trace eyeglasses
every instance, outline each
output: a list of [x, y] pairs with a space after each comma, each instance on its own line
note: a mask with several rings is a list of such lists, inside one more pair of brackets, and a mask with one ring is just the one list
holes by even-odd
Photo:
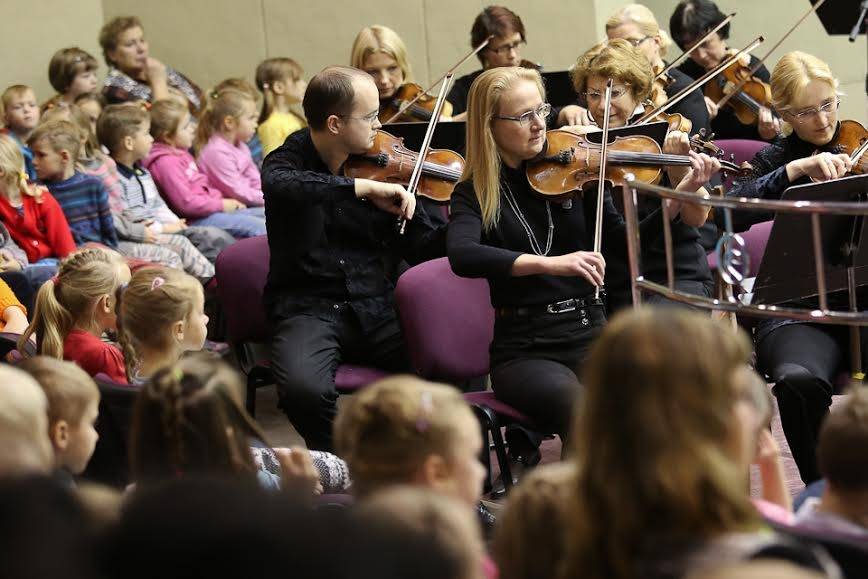
[[628, 41], [633, 47], [637, 47], [641, 45], [642, 43], [651, 38], [654, 38], [651, 36], [643, 36], [645, 37], [637, 38], [625, 38], [624, 40]]
[[796, 123], [801, 124], [805, 123], [811, 118], [821, 113], [826, 114], [830, 114], [834, 112], [839, 108], [840, 102], [840, 98], [838, 98], [826, 102], [815, 108], [804, 109], [796, 113], [784, 110]]
[[[618, 99], [625, 95], [628, 91], [629, 84], [617, 87], [613, 87], [611, 93], [611, 100], [613, 101]], [[595, 101], [604, 98], [604, 93], [593, 91], [587, 91], [582, 93], [588, 102], [593, 100]]]
[[526, 41], [522, 39], [518, 41], [501, 46], [497, 48], [488, 48], [488, 50], [502, 56], [508, 55], [510, 51], [514, 50], [518, 51], [522, 45], [526, 45]]
[[534, 110], [528, 111], [519, 116], [503, 116], [495, 115], [491, 117], [494, 119], [516, 121], [522, 126], [526, 126], [530, 124], [535, 117], [537, 117], [544, 121], [551, 112], [552, 107], [549, 103], [544, 103]]
[[361, 117], [357, 117], [349, 115], [336, 115], [342, 118], [346, 118], [358, 120], [366, 122], [373, 126], [377, 120], [379, 115], [379, 109]]

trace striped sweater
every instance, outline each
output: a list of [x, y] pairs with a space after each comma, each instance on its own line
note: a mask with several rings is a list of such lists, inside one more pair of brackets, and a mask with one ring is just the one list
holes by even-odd
[[89, 242], [101, 243], [113, 248], [117, 247], [118, 241], [109, 204], [107, 192], [98, 178], [76, 172], [73, 176], [65, 180], [46, 184], [50, 192], [60, 205], [66, 217], [77, 245]]

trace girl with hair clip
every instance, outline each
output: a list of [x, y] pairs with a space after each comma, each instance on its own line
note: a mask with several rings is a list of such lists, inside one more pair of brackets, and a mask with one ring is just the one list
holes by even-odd
[[[604, 95], [607, 79], [613, 79], [609, 125], [611, 129], [627, 126], [646, 111], [644, 104], [652, 93], [653, 73], [646, 55], [626, 39], [615, 39], [596, 45], [579, 58], [571, 73], [574, 89], [587, 101], [591, 122], [601, 127], [605, 109]], [[711, 297], [713, 289], [713, 283], [699, 229], [705, 224], [710, 209], [702, 205], [686, 203], [680, 207], [680, 213], [672, 222], [672, 236], [675, 289], [695, 295]], [[669, 131], [662, 147], [664, 153], [691, 156], [690, 167], [666, 166], [660, 184], [684, 192], [706, 193], [705, 185], [720, 168], [719, 160], [691, 151], [688, 136], [680, 131]], [[611, 245], [604, 244], [604, 255], [610, 258], [610, 276], [606, 278], [607, 309], [610, 314], [622, 308], [632, 306], [632, 299], [627, 265], [623, 252], [610, 255]], [[641, 269], [646, 278], [659, 283], [666, 282], [666, 256], [663, 238], [642, 242]], [[660, 200], [641, 195], [638, 201], [638, 214], [640, 219], [660, 209]], [[674, 304], [659, 295], [647, 296], [647, 302]]]
[[[777, 63], [771, 77], [773, 106], [785, 122], [783, 129], [788, 136], [759, 151], [751, 162], [753, 170], [750, 175], [735, 182], [728, 196], [779, 199], [788, 187], [816, 181], [826, 181], [845, 176], [853, 165], [850, 158], [836, 149], [840, 125], [838, 114], [840, 99], [837, 80], [827, 64], [813, 55], [797, 51], [785, 54]], [[820, 478], [815, 457], [815, 451], [819, 429], [831, 406], [835, 378], [839, 372], [848, 368], [849, 335], [846, 327], [787, 320], [767, 319], [759, 322], [754, 331], [757, 356], [757, 368], [775, 383], [773, 391], [778, 403], [784, 432], [803, 481], [809, 483]], [[753, 223], [773, 219], [773, 214], [749, 211], [733, 213], [735, 231], [747, 230]]]
[[123, 258], [113, 251], [89, 247], [73, 253], [61, 263], [58, 275], [44, 283], [38, 292], [32, 321], [18, 342], [18, 349], [25, 357], [27, 340], [35, 334], [38, 354], [75, 362], [91, 376], [101, 373], [105, 374], [114, 382], [126, 384], [127, 380], [123, 356], [117, 347], [100, 339], [104, 332], [117, 330], [115, 308], [118, 290], [130, 280], [130, 270]]
[[832, 572], [835, 566], [819, 553], [774, 534], [761, 523], [747, 492], [748, 465], [743, 461], [745, 445], [738, 416], [744, 395], [736, 384], [738, 372], [748, 363], [752, 350], [745, 334], [735, 333], [699, 313], [673, 308], [643, 308], [619, 314], [607, 327], [591, 350], [582, 379], [586, 389], [575, 422], [573, 457], [577, 463], [577, 475], [571, 491], [566, 557], [561, 576], [591, 579], [673, 579], [717, 565], [759, 557], [786, 559], [805, 567]]
[[[712, 0], [683, 0], [676, 7], [669, 20], [669, 28], [675, 43], [684, 51], [691, 49], [699, 39], [723, 21], [727, 17]], [[718, 139], [732, 139], [773, 140], [780, 132], [780, 123], [767, 107], [760, 107], [757, 122], [751, 125], [742, 124], [731, 107], [718, 108], [716, 103], [708, 97], [704, 97], [713, 132]], [[729, 38], [730, 26], [729, 22], [693, 51], [685, 62], [678, 67], [684, 74], [696, 80], [738, 51], [727, 46], [726, 40]], [[769, 71], [761, 64], [753, 76], [764, 82], [769, 83]], [[741, 65], [752, 69], [759, 60], [754, 56], [744, 55]], [[708, 83], [716, 83], [720, 77], [716, 77]]]
[[[466, 169], [453, 194], [447, 241], [449, 260], [456, 274], [467, 277], [487, 277], [496, 314], [491, 354], [491, 385], [498, 398], [525, 413], [544, 432], [556, 434], [565, 440], [569, 430], [573, 406], [580, 389], [575, 371], [581, 364], [587, 348], [605, 322], [604, 302], [595, 298], [595, 288], [610, 280], [602, 254], [592, 252], [596, 195], [586, 195], [566, 206], [541, 198], [529, 187], [525, 163], [539, 155], [546, 142], [545, 118], [550, 110], [538, 71], [514, 67], [500, 67], [482, 73], [471, 87], [468, 112]], [[603, 246], [615, 251], [626, 251], [625, 224], [608, 194], [604, 197]], [[643, 241], [658, 236], [663, 228], [660, 211], [650, 213], [641, 223]], [[519, 451], [517, 441], [510, 440], [513, 454], [537, 453], [538, 441], [530, 440]], [[712, 166], [708, 160], [697, 160], [697, 172], [702, 179]]]
[[305, 127], [307, 122], [291, 108], [301, 103], [307, 85], [303, 77], [303, 69], [295, 60], [285, 57], [264, 59], [257, 67], [255, 74], [256, 87], [262, 92], [263, 100], [261, 111], [259, 116], [257, 133], [262, 144], [263, 155], [267, 155], [282, 144], [289, 135]]
[[[180, 271], [157, 267], [138, 269], [117, 299], [117, 323], [119, 342], [123, 350], [126, 374], [131, 384], [149, 389], [148, 381], [159, 373], [160, 369], [176, 366], [185, 353], [201, 351], [205, 342], [208, 318], [204, 311], [204, 296], [201, 284], [193, 277]], [[313, 452], [312, 456], [324, 487], [330, 492], [342, 492], [348, 485], [347, 469], [343, 461], [328, 453]], [[280, 479], [280, 462], [255, 423], [241, 410], [245, 421], [250, 421], [255, 427], [253, 455], [263, 477], [276, 485]], [[232, 392], [232, 405], [241, 400], [241, 393], [237, 391], [237, 378], [229, 373], [220, 373], [232, 378], [220, 386]]]
[[237, 372], [224, 363], [207, 356], [198, 355], [176, 361], [158, 370], [142, 387], [133, 410], [130, 438], [130, 465], [133, 479], [138, 484], [149, 484], [186, 475], [196, 476], [213, 475], [255, 479], [266, 489], [296, 490], [301, 493], [340, 492], [348, 486], [346, 466], [337, 456], [298, 448], [273, 449], [268, 443], [265, 432], [243, 408], [243, 385]]
[[200, 119], [196, 147], [199, 151], [198, 161], [199, 167], [213, 185], [227, 198], [235, 199], [247, 207], [259, 207], [264, 205], [260, 173], [246, 144], [256, 135], [257, 115], [255, 99], [244, 91], [232, 88], [225, 88], [214, 93]]
[[188, 150], [192, 145], [195, 132], [195, 120], [184, 105], [174, 100], [168, 99], [155, 102], [150, 111], [151, 122], [150, 129], [154, 144], [142, 164], [152, 175], [166, 201], [177, 215], [189, 219], [192, 225], [217, 227], [228, 232], [238, 239], [266, 234], [264, 207], [247, 207], [238, 200], [224, 197], [220, 190], [212, 185], [207, 176], [203, 173]]

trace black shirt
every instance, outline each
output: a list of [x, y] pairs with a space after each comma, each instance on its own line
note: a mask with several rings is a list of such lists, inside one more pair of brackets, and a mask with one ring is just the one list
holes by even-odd
[[447, 100], [451, 103], [453, 108], [452, 115], [457, 115], [466, 111], [469, 91], [473, 82], [483, 71], [482, 69], [461, 77], [454, 81], [453, 85], [447, 96]]
[[[757, 124], [745, 125], [738, 120], [732, 108], [724, 106], [710, 123], [716, 139], [740, 139], [765, 140], [759, 134]], [[691, 78], [697, 79], [707, 72], [689, 58], [677, 68]], [[764, 66], [760, 66], [754, 76], [767, 83], [770, 82], [770, 73]], [[751, 54], [749, 67], [754, 67], [759, 60]], [[723, 77], [719, 75], [714, 79], [710, 79], [709, 83], [716, 82]]]
[[[668, 109], [666, 113], [679, 113], [691, 121], [692, 125], [692, 134], [697, 134], [703, 127], [708, 135], [711, 131], [710, 121], [701, 88], [696, 88], [677, 104]], [[666, 89], [667, 98], [674, 96], [691, 83], [693, 79], [674, 67], [667, 74], [674, 80]]]
[[[504, 195], [505, 191], [510, 191], [540, 247], [544, 252], [548, 234], [547, 201], [530, 189], [523, 164], [518, 170], [502, 166], [501, 177], [500, 219], [492, 230], [484, 232], [480, 207], [472, 181], [460, 182], [451, 198], [451, 218], [448, 229], [447, 244], [450, 263], [455, 273], [465, 277], [485, 277], [489, 280], [492, 305], [496, 307], [510, 307], [546, 304], [568, 299], [588, 296], [593, 293], [593, 286], [582, 277], [545, 275], [511, 276], [513, 262], [523, 253], [533, 254], [529, 237]], [[548, 201], [554, 226], [550, 256], [558, 256], [577, 251], [592, 251], [596, 196], [596, 191], [572, 202], [572, 208], [566, 209], [560, 202]], [[625, 224], [607, 192], [605, 198], [603, 228], [603, 249], [624, 254], [626, 246]], [[663, 230], [659, 213], [641, 223], [643, 239], [652, 238]], [[610, 274], [610, 267], [606, 266], [606, 281]]]
[[396, 227], [397, 217], [378, 209], [371, 203], [356, 198], [353, 179], [331, 173], [314, 146], [308, 128], [293, 134], [277, 149], [267, 156], [263, 164], [262, 179], [270, 256], [270, 266], [264, 300], [268, 312], [279, 319], [298, 313], [337, 310], [346, 305], [353, 310], [365, 330], [373, 329], [395, 317], [389, 264], [397, 262], [396, 255], [415, 262], [445, 255], [445, 229], [433, 227], [423, 208], [418, 205], [414, 219], [408, 223], [404, 237], [399, 235]]

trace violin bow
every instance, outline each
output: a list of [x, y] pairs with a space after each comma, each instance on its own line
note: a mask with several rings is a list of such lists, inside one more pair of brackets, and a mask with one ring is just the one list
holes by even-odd
[[398, 118], [416, 102], [421, 97], [428, 94], [436, 85], [442, 81], [449, 75], [454, 75], [454, 72], [469, 59], [477, 54], [486, 47], [495, 35], [491, 35], [482, 42], [453, 66], [426, 89], [418, 94], [415, 98], [405, 104], [391, 117], [383, 124], [390, 124]]
[[748, 53], [754, 49], [765, 40], [763, 37], [759, 36], [747, 46], [735, 54], [721, 62], [718, 66], [707, 72], [701, 77], [691, 83], [661, 105], [642, 115], [633, 125], [643, 125], [648, 123], [657, 115], [667, 110], [688, 96], [692, 91], [708, 82], [729, 66], [744, 54]]
[[655, 75], [655, 80], [665, 75], [668, 71], [677, 66], [687, 58], [691, 53], [705, 42], [710, 36], [718, 31], [731, 21], [736, 16], [737, 12], [732, 12], [722, 21], [694, 43], [692, 47], [684, 52]]
[[[428, 152], [433, 134], [440, 117], [443, 107], [446, 101], [446, 95], [451, 85], [453, 73], [449, 72], [444, 76], [438, 97], [421, 146], [407, 188], [407, 192], [415, 196], [421, 178], [423, 166]], [[403, 217], [399, 217], [398, 222], [398, 230], [399, 234], [403, 235], [405, 231], [407, 220]]]
[[[603, 120], [600, 160], [600, 167], [597, 191], [597, 200], [595, 222], [594, 243], [593, 250], [596, 254], [601, 252], [603, 211], [605, 188], [605, 179], [606, 173], [609, 127], [609, 121], [611, 101], [611, 95], [613, 84], [613, 79], [609, 78], [606, 85], [605, 94], [605, 106]], [[595, 299], [599, 299], [600, 293], [600, 286], [596, 286], [595, 291]]]
[[785, 34], [769, 49], [769, 51], [750, 68], [750, 74], [744, 78], [727, 94], [717, 103], [718, 108], [722, 107], [732, 98], [736, 96], [751, 79], [763, 64], [780, 45], [812, 14], [827, 0], [817, 0]]

